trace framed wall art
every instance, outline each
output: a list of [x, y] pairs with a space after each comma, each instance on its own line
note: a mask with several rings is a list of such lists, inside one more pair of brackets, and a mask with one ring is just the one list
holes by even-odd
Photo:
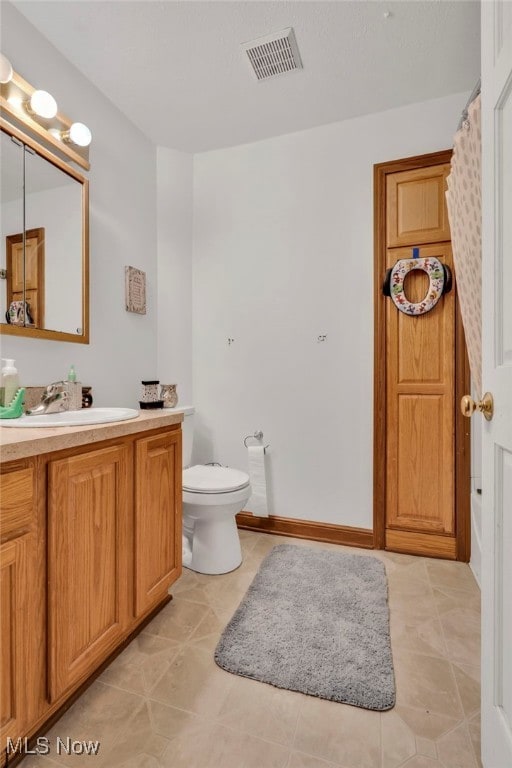
[[126, 311], [141, 314], [146, 314], [146, 273], [131, 266], [125, 266], [125, 295]]

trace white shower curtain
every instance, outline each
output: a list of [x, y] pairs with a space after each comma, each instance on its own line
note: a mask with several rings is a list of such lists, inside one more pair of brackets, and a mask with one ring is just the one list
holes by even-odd
[[476, 395], [480, 397], [482, 393], [481, 359], [482, 355], [481, 340], [481, 131], [481, 99], [479, 95], [469, 106], [467, 117], [454, 137], [454, 149], [451, 162], [451, 172], [447, 179], [448, 187], [446, 195], [451, 234], [456, 280], [472, 378]]

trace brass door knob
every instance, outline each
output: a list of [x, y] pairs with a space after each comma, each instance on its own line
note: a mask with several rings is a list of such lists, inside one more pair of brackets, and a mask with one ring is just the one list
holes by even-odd
[[467, 395], [462, 397], [460, 405], [462, 414], [466, 417], [470, 418], [476, 409], [482, 413], [486, 420], [490, 421], [492, 419], [494, 411], [494, 404], [492, 394], [487, 391], [479, 402], [475, 402], [471, 396]]

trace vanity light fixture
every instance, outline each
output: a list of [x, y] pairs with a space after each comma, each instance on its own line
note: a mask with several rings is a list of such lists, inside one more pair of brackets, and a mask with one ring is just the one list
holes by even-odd
[[69, 130], [61, 133], [61, 139], [66, 142], [70, 142], [80, 147], [88, 147], [92, 140], [92, 134], [89, 128], [84, 124], [79, 122], [75, 122], [71, 125]]
[[5, 55], [0, 53], [0, 83], [5, 84], [11, 81], [13, 74], [13, 68], [10, 62]]
[[74, 122], [65, 115], [58, 111], [56, 100], [48, 91], [35, 88], [17, 72], [13, 70], [7, 58], [0, 52], [0, 104], [1, 120], [21, 122], [23, 126], [67, 158], [86, 170], [90, 169], [89, 156], [89, 146], [92, 140], [91, 130], [82, 123]]
[[42, 90], [35, 90], [32, 94], [29, 101], [25, 105], [29, 114], [34, 114], [45, 119], [53, 119], [57, 114], [58, 110], [56, 101], [53, 96], [46, 91]]

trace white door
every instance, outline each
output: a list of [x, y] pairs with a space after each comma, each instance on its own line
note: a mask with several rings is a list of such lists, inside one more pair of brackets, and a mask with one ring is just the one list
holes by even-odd
[[483, 388], [494, 395], [494, 419], [483, 424], [482, 456], [483, 462], [482, 531], [482, 761], [485, 768], [512, 768], [512, 762], [512, 3], [508, 0], [482, 0], [482, 123], [483, 323], [482, 330], [483, 352]]

